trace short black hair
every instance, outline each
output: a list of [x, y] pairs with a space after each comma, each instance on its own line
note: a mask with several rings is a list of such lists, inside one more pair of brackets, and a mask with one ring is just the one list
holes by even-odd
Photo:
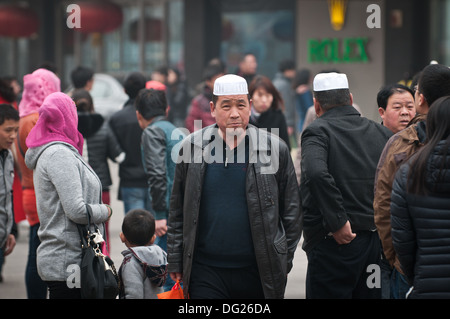
[[314, 97], [320, 105], [324, 111], [327, 111], [334, 107], [347, 105], [351, 105], [351, 98], [349, 89], [333, 89], [335, 90], [318, 91], [314, 91]]
[[296, 66], [294, 61], [290, 59], [285, 59], [287, 60], [282, 60], [279, 64], [279, 71], [282, 72], [286, 71], [287, 70], [295, 70]]
[[404, 85], [397, 83], [393, 84], [390, 84], [382, 87], [378, 93], [377, 96], [377, 105], [385, 110], [386, 110], [387, 104], [390, 97], [396, 93], [402, 93], [407, 92], [411, 94], [414, 99], [414, 92], [408, 87]]
[[135, 106], [138, 112], [147, 120], [148, 120], [156, 116], [166, 115], [167, 101], [165, 92], [161, 90], [149, 89], [141, 89], [135, 101]]
[[128, 212], [125, 216], [123, 220], [122, 227], [122, 232], [130, 244], [138, 246], [144, 246], [148, 244], [152, 238], [155, 233], [155, 219], [153, 215], [148, 211], [143, 209], [135, 209]]
[[138, 72], [131, 72], [126, 78], [124, 82], [124, 88], [125, 92], [129, 97], [131, 99], [135, 99], [141, 89], [145, 88], [145, 87], [147, 80], [145, 76], [142, 73]]
[[447, 66], [439, 64], [432, 64], [427, 66], [422, 70], [421, 75], [418, 81], [418, 85], [419, 93], [424, 95], [429, 107], [440, 97], [450, 95], [450, 70]]
[[2, 125], [5, 121], [6, 120], [10, 120], [19, 121], [20, 119], [19, 112], [10, 104], [0, 104], [0, 125]]
[[93, 79], [94, 73], [92, 69], [87, 67], [81, 66], [76, 67], [71, 73], [71, 79], [73, 84], [75, 88], [83, 88], [86, 84], [86, 83], [92, 79]]

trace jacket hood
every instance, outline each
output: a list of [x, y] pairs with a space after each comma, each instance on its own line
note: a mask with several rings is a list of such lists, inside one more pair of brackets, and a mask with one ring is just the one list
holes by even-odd
[[25, 163], [28, 168], [32, 170], [36, 168], [37, 163], [42, 153], [49, 147], [56, 144], [64, 144], [70, 148], [73, 151], [78, 153], [76, 149], [71, 145], [67, 143], [61, 142], [55, 141], [57, 142], [52, 142], [44, 145], [28, 149], [25, 155]]
[[88, 138], [92, 136], [99, 131], [102, 126], [104, 122], [104, 120], [103, 116], [97, 113], [79, 112], [78, 113], [78, 128], [79, 132], [83, 135], [83, 138]]
[[159, 246], [155, 245], [149, 246], [142, 246], [130, 248], [122, 252], [123, 258], [135, 256], [136, 261], [140, 263], [147, 278], [155, 285], [159, 287], [163, 286], [165, 282], [167, 274], [167, 255]]
[[142, 260], [143, 260], [149, 264], [154, 265], [164, 265], [167, 263], [166, 256], [162, 249], [156, 245], [149, 246], [141, 246], [130, 248], [133, 250], [128, 249], [121, 252], [124, 257], [133, 254], [132, 251]]

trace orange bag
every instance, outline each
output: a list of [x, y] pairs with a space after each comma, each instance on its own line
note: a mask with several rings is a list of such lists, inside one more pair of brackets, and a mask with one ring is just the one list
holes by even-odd
[[183, 290], [180, 286], [180, 283], [178, 279], [177, 281], [174, 285], [171, 290], [163, 293], [157, 294], [158, 299], [184, 299]]

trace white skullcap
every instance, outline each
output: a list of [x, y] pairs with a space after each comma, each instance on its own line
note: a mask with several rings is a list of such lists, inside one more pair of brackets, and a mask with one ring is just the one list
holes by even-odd
[[339, 89], [348, 89], [349, 87], [347, 77], [345, 74], [341, 74], [334, 72], [329, 73], [320, 73], [315, 76], [313, 84], [313, 91], [323, 91]]
[[227, 74], [216, 79], [214, 83], [214, 87], [213, 94], [217, 96], [232, 95], [244, 95], [248, 94], [248, 86], [246, 80], [242, 77], [232, 74]]

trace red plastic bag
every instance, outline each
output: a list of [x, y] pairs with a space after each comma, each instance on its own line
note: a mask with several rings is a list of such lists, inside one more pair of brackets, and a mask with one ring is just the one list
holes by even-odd
[[158, 299], [184, 299], [183, 290], [180, 286], [180, 283], [178, 279], [177, 281], [174, 285], [171, 290], [163, 293], [157, 294]]

